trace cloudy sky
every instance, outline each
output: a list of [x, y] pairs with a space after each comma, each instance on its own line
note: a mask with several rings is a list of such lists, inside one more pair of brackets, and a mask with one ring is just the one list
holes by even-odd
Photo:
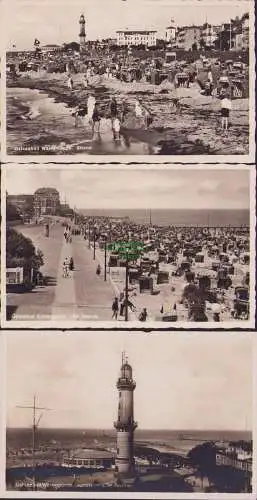
[[252, 341], [250, 335], [238, 332], [232, 335], [200, 333], [176, 334], [128, 334], [124, 332], [79, 332], [69, 334], [46, 332], [22, 332], [18, 335], [8, 335], [7, 340], [7, 426], [31, 426], [31, 411], [17, 408], [16, 405], [30, 405], [33, 399], [33, 394], [37, 394], [37, 403], [52, 410], [44, 413], [41, 425], [45, 427], [88, 428], [111, 428], [116, 417], [118, 401], [116, 383], [120, 367], [122, 350], [126, 351], [133, 368], [137, 386], [135, 392], [135, 417], [141, 429], [251, 430], [252, 422]]
[[205, 0], [200, 1], [150, 0], [87, 0], [80, 1], [58, 0], [54, 2], [35, 0], [29, 3], [25, 0], [6, 0], [6, 15], [9, 20], [6, 36], [7, 49], [11, 49], [15, 45], [20, 50], [33, 48], [34, 39], [38, 38], [42, 45], [52, 43], [61, 43], [78, 40], [79, 27], [78, 22], [81, 13], [85, 14], [86, 20], [87, 39], [93, 40], [110, 37], [115, 37], [116, 30], [126, 28], [155, 28], [158, 32], [158, 36], [164, 36], [166, 26], [170, 23], [172, 17], [178, 26], [190, 24], [202, 24], [207, 20], [215, 25], [230, 21], [231, 16], [240, 16], [249, 10], [249, 2], [245, 0], [235, 2], [231, 0], [222, 0], [218, 2]]
[[19, 194], [34, 193], [38, 187], [54, 187], [59, 190], [62, 200], [66, 199], [70, 206], [79, 209], [125, 209], [129, 208], [142, 209], [166, 208], [187, 209], [216, 208], [245, 209], [249, 208], [249, 170], [242, 170], [221, 169], [209, 170], [194, 170], [187, 168], [172, 170], [123, 170], [111, 169], [91, 170], [86, 168], [76, 169], [66, 169], [58, 170], [50, 168], [38, 169], [24, 169], [17, 184], [17, 167], [9, 167], [7, 171], [7, 182], [6, 189], [9, 194]]

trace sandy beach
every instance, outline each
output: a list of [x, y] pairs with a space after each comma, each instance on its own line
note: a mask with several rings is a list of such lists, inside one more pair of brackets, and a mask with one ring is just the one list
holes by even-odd
[[[127, 83], [97, 75], [93, 77], [88, 88], [84, 90], [82, 82], [82, 74], [73, 75], [74, 88], [72, 92], [67, 86], [67, 74], [51, 74], [44, 71], [24, 73], [15, 80], [9, 78], [7, 92], [7, 146], [9, 154], [36, 154], [68, 154], [97, 154], [156, 154], [181, 155], [218, 154], [222, 155], [235, 154], [248, 154], [249, 128], [249, 99], [233, 99], [230, 128], [227, 132], [222, 131], [220, 125], [220, 101], [215, 97], [201, 95], [199, 85], [195, 82], [188, 88], [180, 88], [174, 89], [173, 85], [165, 81], [159, 86], [141, 82]], [[121, 130], [122, 140], [119, 146], [113, 144], [110, 120], [105, 118], [101, 119], [101, 138], [96, 140], [92, 136], [91, 128], [86, 121], [81, 127], [75, 129], [72, 111], [76, 105], [86, 103], [89, 93], [93, 94], [99, 102], [103, 115], [111, 97], [115, 96], [119, 105], [125, 99], [129, 110]], [[153, 121], [148, 130], [133, 114], [133, 104], [138, 97], [151, 112]], [[25, 92], [34, 91], [33, 99], [41, 108], [37, 116], [30, 120], [24, 120], [20, 117], [31, 103], [31, 99]], [[181, 113], [177, 113], [172, 99], [178, 99], [181, 106]]]

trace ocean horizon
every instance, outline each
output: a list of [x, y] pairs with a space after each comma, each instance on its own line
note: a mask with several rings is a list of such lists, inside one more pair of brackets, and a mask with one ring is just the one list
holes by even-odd
[[231, 226], [233, 227], [250, 226], [250, 209], [216, 209], [186, 209], [182, 210], [178, 209], [80, 209], [78, 212], [85, 216], [91, 216], [100, 217], [98, 216], [119, 218], [120, 217], [127, 217], [132, 221], [138, 224], [149, 224], [151, 219], [152, 225], [167, 226], [174, 226], [225, 227]]
[[[158, 449], [163, 448], [170, 452], [185, 456], [193, 448], [198, 445], [207, 441], [215, 442], [252, 441], [252, 431], [247, 431], [211, 430], [207, 431], [183, 430], [158, 430], [136, 429], [134, 436], [135, 445], [142, 445]], [[54, 446], [60, 449], [101, 448], [116, 448], [116, 429], [106, 429], [63, 429], [53, 428], [49, 429], [39, 428], [36, 435], [36, 440], [39, 446]], [[6, 428], [6, 449], [18, 449], [31, 447], [32, 439], [32, 428]]]

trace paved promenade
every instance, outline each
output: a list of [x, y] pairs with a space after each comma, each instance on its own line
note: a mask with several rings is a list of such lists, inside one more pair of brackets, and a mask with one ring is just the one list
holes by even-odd
[[[107, 280], [104, 282], [104, 250], [100, 250], [96, 243], [95, 260], [93, 258], [93, 242], [88, 248], [88, 242], [80, 235], [72, 237], [72, 243], [66, 243], [64, 236], [64, 229], [60, 223], [53, 225], [50, 229], [49, 239], [44, 234], [44, 228], [40, 226], [22, 226], [18, 228], [24, 235], [30, 237], [36, 247], [43, 251], [44, 257], [44, 265], [41, 269], [47, 280], [47, 285], [35, 287], [31, 292], [23, 293], [11, 293], [7, 295], [8, 319], [19, 320], [38, 320], [96, 321], [112, 321], [112, 304], [115, 297], [119, 298], [125, 287], [125, 277], [114, 281], [107, 266]], [[188, 320], [188, 311], [181, 302], [183, 289], [186, 283], [183, 277], [172, 276], [172, 271], [176, 270], [176, 266], [162, 264], [170, 274], [169, 283], [158, 285], [154, 277], [154, 294], [140, 293], [138, 285], [129, 285], [129, 298], [135, 307], [134, 311], [128, 310], [128, 321], [137, 321], [143, 308], [147, 308], [147, 321], [162, 321], [161, 309], [165, 313], [171, 313], [176, 303], [177, 319], [184, 322]], [[228, 321], [232, 319], [231, 312], [234, 296], [234, 289], [232, 288], [225, 292], [225, 300], [222, 307], [221, 320]], [[63, 269], [62, 265], [65, 259], [73, 257], [75, 269], [69, 273], [69, 277], [63, 277]], [[240, 264], [235, 264], [234, 286], [241, 284], [244, 270]], [[197, 265], [196, 272], [209, 273], [211, 265], [206, 254], [204, 265]], [[207, 304], [206, 313], [209, 321], [213, 320], [212, 304]], [[96, 269], [99, 262], [101, 267], [101, 273], [99, 277], [96, 273]], [[124, 321], [124, 316], [118, 315], [117, 322]], [[109, 258], [109, 253], [107, 253], [107, 265]]]

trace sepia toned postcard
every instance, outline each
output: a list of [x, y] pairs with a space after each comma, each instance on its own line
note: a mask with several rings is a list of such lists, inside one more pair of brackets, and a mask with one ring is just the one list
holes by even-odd
[[128, 170], [126, 166], [84, 169], [84, 165], [74, 166], [48, 165], [34, 166], [7, 165], [3, 171], [2, 276], [2, 324], [7, 328], [135, 328], [144, 329], [215, 328], [255, 328], [255, 176], [251, 166], [179, 166], [171, 168], [132, 168]]
[[180, 335], [130, 335], [121, 332], [113, 332], [107, 336], [105, 332], [77, 332], [54, 335], [50, 332], [24, 332], [6, 336], [6, 346], [5, 463], [5, 498], [45, 498], [52, 492], [51, 498], [65, 498], [64, 492], [74, 498], [102, 498], [116, 491], [116, 498], [154, 498], [201, 499], [254, 499], [256, 494], [256, 430], [254, 426], [253, 375], [253, 360], [254, 338], [251, 333], [238, 332], [231, 336], [220, 332], [207, 338], [205, 333], [184, 333]]
[[148, 161], [153, 157], [155, 162], [254, 162], [255, 148], [255, 58], [254, 1], [233, 1], [115, 0], [55, 1], [3, 0], [4, 30], [3, 34], [5, 55], [4, 73], [5, 87], [2, 100], [3, 123], [6, 130], [4, 150], [7, 161], [57, 161], [90, 162], [107, 156], [117, 162]]

